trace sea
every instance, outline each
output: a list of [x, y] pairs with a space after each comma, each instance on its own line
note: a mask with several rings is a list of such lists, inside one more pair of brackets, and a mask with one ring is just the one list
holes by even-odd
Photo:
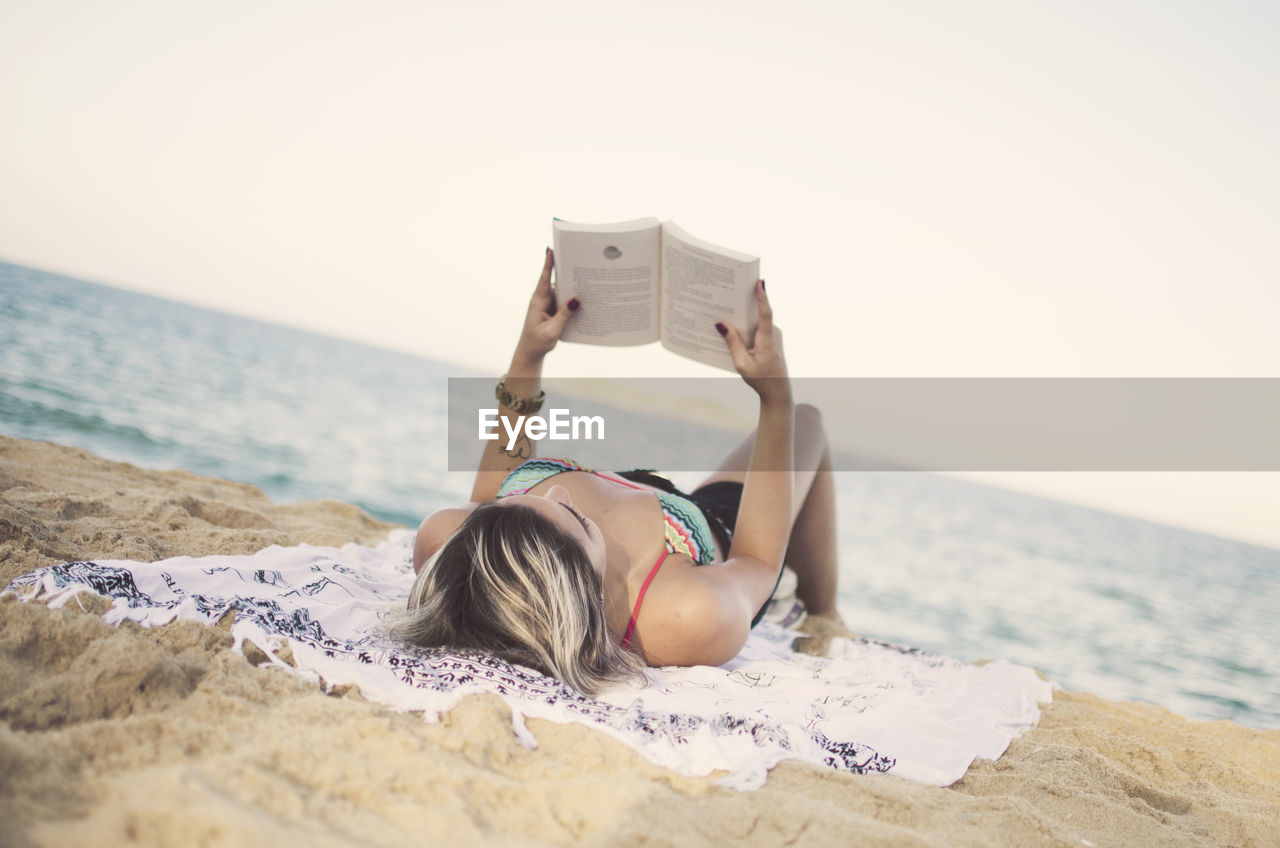
[[[1059, 685], [1113, 699], [1151, 702], [1197, 720], [1227, 719], [1256, 728], [1280, 728], [1280, 551], [936, 474], [896, 471], [838, 472], [841, 613], [855, 632], [968, 660], [1005, 659], [1037, 668]], [[448, 470], [444, 444], [448, 378], [481, 376], [447, 363], [0, 262], [0, 433], [61, 443], [150, 469], [177, 468], [257, 485], [278, 503], [331, 498], [356, 504], [376, 517], [412, 527], [434, 509], [467, 500], [471, 474]]]

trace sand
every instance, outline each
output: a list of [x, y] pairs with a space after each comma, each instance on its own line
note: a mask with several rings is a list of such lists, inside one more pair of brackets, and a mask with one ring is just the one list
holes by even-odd
[[[527, 751], [512, 734], [508, 709], [493, 696], [469, 697], [437, 725], [363, 701], [356, 690], [325, 695], [314, 686], [235, 653], [225, 628], [182, 622], [155, 629], [109, 626], [98, 617], [106, 602], [71, 603], [59, 610], [9, 600], [0, 603], [0, 842], [9, 845], [250, 845], [306, 840], [313, 845], [710, 845], [852, 845], [1280, 845], [1280, 731], [1258, 731], [1226, 722], [1192, 722], [1155, 706], [1112, 702], [1085, 693], [1059, 692], [1035, 729], [1016, 741], [998, 762], [978, 761], [957, 785], [937, 789], [886, 776], [856, 777], [792, 763], [775, 768], [763, 789], [743, 794], [652, 766], [621, 744], [587, 728], [530, 720], [539, 748]], [[269, 544], [376, 542], [391, 528], [347, 504], [323, 502], [278, 506], [253, 487], [184, 473], [141, 470], [67, 447], [0, 437], [0, 585], [34, 568], [76, 559], [251, 553]]]

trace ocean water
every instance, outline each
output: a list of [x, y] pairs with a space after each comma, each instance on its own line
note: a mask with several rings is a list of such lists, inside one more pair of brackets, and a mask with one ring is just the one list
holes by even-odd
[[[931, 474], [895, 472], [838, 474], [842, 612], [852, 628], [867, 636], [901, 642], [967, 659], [1004, 658], [1039, 668], [1065, 688], [1088, 690], [1108, 698], [1150, 701], [1196, 719], [1229, 719], [1261, 729], [1280, 725], [1280, 551]], [[357, 504], [380, 518], [413, 526], [429, 511], [467, 498], [470, 474], [445, 472], [447, 378], [474, 375], [450, 365], [0, 262], [0, 433], [69, 444], [147, 468], [178, 468], [255, 484], [278, 502], [331, 498]]]

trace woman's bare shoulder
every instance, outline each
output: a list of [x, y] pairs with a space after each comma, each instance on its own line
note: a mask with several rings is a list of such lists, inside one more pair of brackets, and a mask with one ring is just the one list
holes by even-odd
[[664, 563], [662, 579], [654, 581], [642, 607], [638, 627], [646, 660], [653, 666], [719, 665], [733, 658], [745, 643], [750, 627], [751, 614], [743, 605], [740, 593], [718, 564], [696, 566], [686, 557], [680, 556], [678, 562]]

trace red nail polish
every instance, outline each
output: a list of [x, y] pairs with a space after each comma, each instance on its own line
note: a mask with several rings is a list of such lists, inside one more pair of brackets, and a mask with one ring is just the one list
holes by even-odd
[[728, 330], [727, 326], [721, 322], [716, 322], [715, 327], [718, 333], [723, 336], [727, 336]]
[[580, 302], [578, 298], [574, 297], [569, 300], [567, 304], [570, 311], [576, 312], [580, 306]]

